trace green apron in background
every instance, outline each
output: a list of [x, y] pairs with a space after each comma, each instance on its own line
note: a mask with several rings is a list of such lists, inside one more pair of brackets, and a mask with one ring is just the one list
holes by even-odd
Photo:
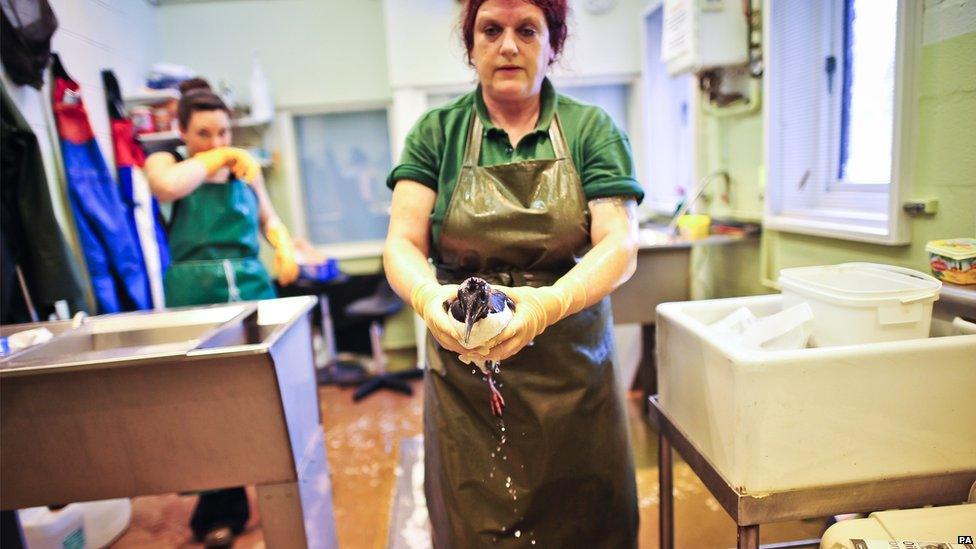
[[[549, 327], [534, 343], [503, 362], [496, 378], [506, 402], [502, 421], [489, 411], [489, 389], [480, 372], [459, 362], [456, 354], [440, 347], [428, 333], [428, 372], [424, 391], [425, 488], [434, 548], [533, 547], [636, 548], [638, 517], [634, 468], [623, 405], [615, 388], [612, 328], [609, 297]], [[457, 283], [475, 274], [494, 284], [540, 286], [550, 284], [567, 272], [590, 245], [588, 209], [581, 182], [565, 144], [558, 116], [553, 120], [549, 132], [557, 158], [525, 161], [489, 167], [478, 167], [483, 129], [478, 116], [473, 117], [461, 171], [435, 251], [440, 283]]]
[[242, 180], [232, 179], [225, 183], [203, 183], [193, 192], [174, 205], [173, 216], [168, 237], [172, 262], [165, 274], [164, 281], [167, 307], [221, 303], [231, 301], [268, 299], [276, 297], [269, 274], [258, 258], [259, 246], [259, 223], [257, 198], [252, 188]]

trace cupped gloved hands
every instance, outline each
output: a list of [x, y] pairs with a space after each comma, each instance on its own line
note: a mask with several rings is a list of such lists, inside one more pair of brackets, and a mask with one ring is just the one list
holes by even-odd
[[515, 304], [515, 313], [511, 321], [505, 329], [485, 346], [489, 349], [487, 353], [481, 353], [486, 348], [482, 348], [477, 351], [481, 358], [493, 361], [502, 361], [516, 354], [529, 344], [549, 326], [564, 318], [581, 310], [585, 305], [587, 299], [586, 286], [568, 274], [551, 286], [539, 287], [495, 287], [510, 297]]
[[204, 165], [208, 175], [212, 175], [225, 166], [229, 168], [236, 178], [241, 179], [248, 183], [252, 182], [259, 176], [261, 168], [259, 164], [246, 150], [233, 147], [219, 147], [210, 150], [198, 153], [192, 157]]
[[450, 299], [456, 297], [459, 286], [455, 284], [441, 285], [435, 281], [430, 280], [416, 284], [411, 292], [410, 301], [412, 307], [423, 320], [433, 336], [442, 347], [460, 355], [471, 353], [460, 344], [461, 335], [454, 327], [444, 305]]
[[267, 222], [266, 235], [275, 252], [273, 268], [278, 282], [283, 286], [289, 284], [298, 278], [299, 270], [296, 260], [294, 243], [286, 226], [278, 218], [273, 218]]

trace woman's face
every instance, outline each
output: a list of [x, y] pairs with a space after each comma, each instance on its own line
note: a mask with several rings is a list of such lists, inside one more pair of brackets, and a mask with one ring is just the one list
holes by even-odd
[[201, 152], [207, 151], [215, 148], [229, 146], [231, 142], [230, 120], [226, 112], [218, 110], [203, 110], [193, 112], [186, 128], [182, 130], [181, 136], [188, 149], [188, 153], [192, 155]]
[[478, 74], [484, 93], [497, 101], [526, 99], [539, 93], [547, 69], [554, 57], [549, 41], [549, 34], [543, 10], [524, 0], [487, 0], [478, 10], [475, 21], [473, 46], [470, 55]]

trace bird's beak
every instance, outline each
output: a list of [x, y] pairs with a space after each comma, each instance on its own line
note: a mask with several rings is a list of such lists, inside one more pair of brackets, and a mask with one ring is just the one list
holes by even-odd
[[463, 337], [465, 345], [469, 342], [471, 332], [474, 324], [481, 313], [484, 307], [469, 307], [466, 312], [465, 317], [465, 329]]

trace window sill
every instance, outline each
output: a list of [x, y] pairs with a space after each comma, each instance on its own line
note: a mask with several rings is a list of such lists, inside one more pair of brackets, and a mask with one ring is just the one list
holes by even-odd
[[875, 214], [842, 215], [841, 212], [821, 211], [795, 212], [785, 215], [767, 216], [764, 221], [764, 228], [778, 231], [883, 245], [896, 246], [909, 244], [909, 240], [901, 240], [890, 234], [886, 216]]

